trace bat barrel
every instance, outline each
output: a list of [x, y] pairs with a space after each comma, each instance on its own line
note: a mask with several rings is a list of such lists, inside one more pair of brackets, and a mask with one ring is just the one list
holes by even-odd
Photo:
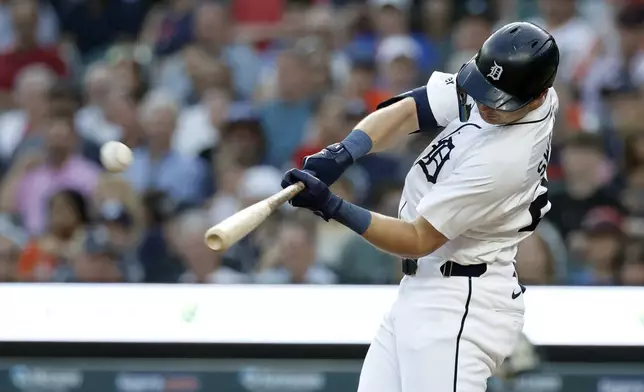
[[225, 250], [235, 243], [243, 238], [255, 229], [283, 204], [292, 198], [304, 188], [304, 184], [300, 182], [288, 187], [273, 195], [238, 212], [216, 225], [207, 230], [205, 234], [205, 242], [208, 247], [214, 251], [220, 252]]
[[211, 250], [216, 251], [220, 251], [224, 250], [224, 246], [225, 242], [224, 240], [219, 233], [209, 231], [206, 235], [205, 240], [206, 244]]

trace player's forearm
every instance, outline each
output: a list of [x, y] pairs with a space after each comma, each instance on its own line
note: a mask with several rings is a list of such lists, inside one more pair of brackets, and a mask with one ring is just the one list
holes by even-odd
[[363, 131], [369, 136], [372, 141], [372, 145], [371, 152], [377, 152], [385, 150], [396, 145], [402, 138], [419, 129], [414, 98], [408, 97], [391, 105], [371, 113], [358, 123], [355, 128]]
[[426, 230], [422, 229], [418, 224], [386, 216], [366, 210], [343, 200], [341, 207], [335, 215], [334, 219], [356, 232], [377, 248], [392, 254], [403, 257], [418, 258], [431, 253], [444, 243], [438, 235], [434, 235]]
[[384, 251], [398, 256], [412, 258], [418, 258], [426, 255], [432, 252], [438, 247], [433, 244], [431, 238], [422, 239], [413, 223], [371, 212], [372, 220], [367, 230], [362, 236], [369, 242], [376, 247]]

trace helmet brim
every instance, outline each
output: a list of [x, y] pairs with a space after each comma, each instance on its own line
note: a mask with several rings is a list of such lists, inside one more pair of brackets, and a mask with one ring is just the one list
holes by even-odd
[[496, 110], [505, 111], [515, 111], [527, 105], [533, 99], [521, 99], [504, 92], [492, 85], [480, 71], [477, 66], [474, 57], [460, 69], [457, 75], [456, 80], [457, 87], [471, 97], [476, 102]]

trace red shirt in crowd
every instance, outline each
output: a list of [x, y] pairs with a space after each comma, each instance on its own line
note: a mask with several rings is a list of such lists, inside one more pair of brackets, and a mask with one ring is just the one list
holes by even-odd
[[43, 64], [49, 67], [57, 74], [62, 77], [66, 76], [67, 69], [66, 65], [61, 58], [58, 52], [57, 48], [51, 48], [38, 47], [24, 51], [11, 50], [0, 55], [0, 90], [12, 90], [15, 79], [21, 69], [28, 66], [38, 64]]
[[321, 146], [308, 144], [300, 147], [295, 151], [292, 157], [292, 162], [294, 167], [301, 168], [303, 159], [307, 156], [312, 155], [322, 150], [326, 146]]

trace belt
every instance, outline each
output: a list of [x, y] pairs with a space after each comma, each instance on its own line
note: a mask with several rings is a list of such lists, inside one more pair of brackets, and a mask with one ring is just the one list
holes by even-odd
[[[487, 264], [483, 263], [470, 265], [463, 265], [450, 261], [446, 261], [439, 269], [444, 277], [456, 276], [461, 277], [481, 277], [487, 270]], [[406, 259], [408, 258], [402, 260], [402, 272], [406, 275], [415, 275], [418, 268], [418, 263], [416, 259]]]

